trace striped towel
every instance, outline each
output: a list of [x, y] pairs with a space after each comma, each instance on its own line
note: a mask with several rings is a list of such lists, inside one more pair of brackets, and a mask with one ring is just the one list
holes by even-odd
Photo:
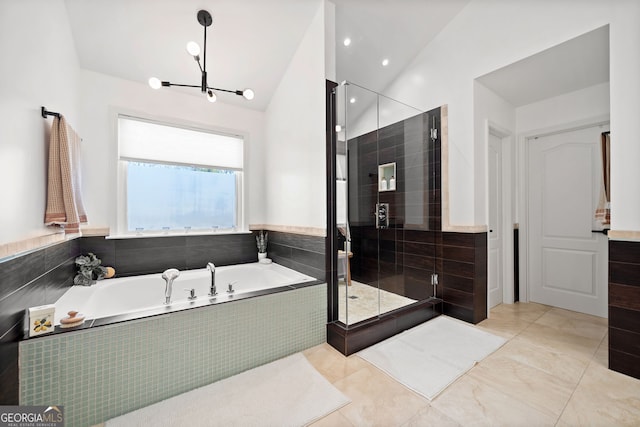
[[610, 134], [606, 132], [601, 134], [602, 175], [600, 196], [597, 208], [595, 212], [595, 219], [601, 223], [604, 228], [610, 228], [610, 168], [611, 170], [610, 161]]
[[80, 138], [77, 134], [66, 122], [62, 115], [54, 118], [51, 130], [49, 149], [48, 172], [47, 203], [44, 222], [49, 226], [57, 226], [63, 228], [66, 234], [78, 233], [80, 223], [86, 223], [87, 219], [81, 195], [80, 152]]

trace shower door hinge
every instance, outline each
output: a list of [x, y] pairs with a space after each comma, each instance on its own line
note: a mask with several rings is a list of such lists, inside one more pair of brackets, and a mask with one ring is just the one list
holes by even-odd
[[437, 292], [438, 278], [438, 274], [436, 273], [432, 273], [431, 278], [431, 283], [433, 286], [433, 298], [436, 298]]
[[436, 128], [431, 128], [430, 131], [430, 138], [435, 141], [437, 138], [438, 133], [438, 129]]

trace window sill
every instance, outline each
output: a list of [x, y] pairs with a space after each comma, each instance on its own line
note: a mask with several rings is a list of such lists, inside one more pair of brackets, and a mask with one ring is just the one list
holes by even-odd
[[138, 234], [113, 234], [104, 237], [108, 240], [125, 239], [152, 238], [172, 237], [187, 236], [202, 236], [225, 235], [252, 234], [252, 231], [243, 231], [245, 230], [234, 231], [228, 230], [230, 231], [202, 231], [180, 232], [173, 232], [167, 233], [161, 232], [153, 233], [153, 232]]

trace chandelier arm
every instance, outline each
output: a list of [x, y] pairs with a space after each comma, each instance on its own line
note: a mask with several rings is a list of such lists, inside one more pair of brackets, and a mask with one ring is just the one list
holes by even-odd
[[201, 73], [205, 72], [204, 71], [203, 67], [202, 66], [198, 57], [194, 57], [194, 59], [195, 59], [197, 63]]
[[[202, 93], [206, 92], [207, 86], [208, 85], [207, 78], [206, 64], [207, 52], [207, 25], [203, 24], [204, 32], [204, 40], [203, 63], [203, 67], [201, 67], [202, 78], [201, 89]], [[198, 60], [198, 63], [200, 66], [199, 62]]]
[[224, 92], [233, 93], [241, 96], [243, 91], [236, 90], [232, 90], [217, 88], [207, 86], [207, 89], [216, 91], [220, 91]]
[[169, 84], [163, 84], [163, 86], [170, 86], [183, 87], [200, 88], [202, 87], [198, 85], [174, 84], [176, 83], [165, 82]]

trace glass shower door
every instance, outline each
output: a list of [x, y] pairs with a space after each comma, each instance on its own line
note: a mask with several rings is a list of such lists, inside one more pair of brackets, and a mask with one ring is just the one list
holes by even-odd
[[336, 185], [337, 234], [339, 238], [338, 249], [338, 320], [349, 326], [428, 298], [433, 293], [428, 283], [435, 268], [435, 247], [426, 240], [433, 237], [419, 232], [429, 230], [432, 205], [430, 201], [429, 174], [431, 170], [427, 116], [419, 110], [351, 83], [344, 83], [336, 88], [336, 162], [337, 166]]

